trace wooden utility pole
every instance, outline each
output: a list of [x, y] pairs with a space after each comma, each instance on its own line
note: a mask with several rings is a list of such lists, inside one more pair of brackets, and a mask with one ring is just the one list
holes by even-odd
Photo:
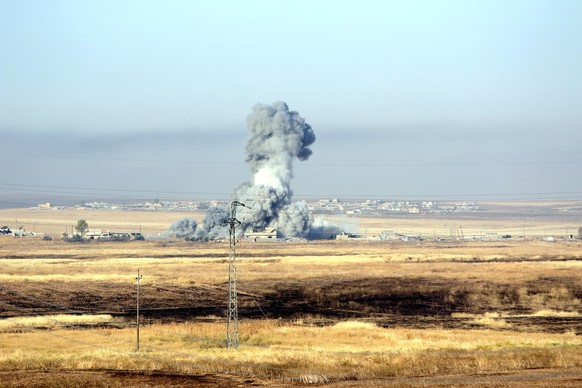
[[137, 282], [137, 308], [136, 321], [137, 335], [136, 348], [136, 352], [139, 352], [140, 346], [140, 320], [139, 316], [140, 312], [140, 281], [142, 277], [138, 269], [138, 274], [136, 278]]

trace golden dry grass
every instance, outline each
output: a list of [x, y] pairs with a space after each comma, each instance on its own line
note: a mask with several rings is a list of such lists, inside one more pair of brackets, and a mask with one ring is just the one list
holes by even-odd
[[91, 315], [78, 315], [59, 314], [55, 315], [34, 316], [20, 317], [15, 317], [3, 319], [0, 319], [0, 332], [12, 331], [21, 329], [42, 327], [45, 328], [52, 328], [75, 325], [99, 325], [112, 322], [114, 318], [110, 315], [105, 314]]
[[531, 315], [534, 315], [532, 316], [547, 317], [579, 317], [582, 315], [577, 311], [560, 311], [549, 309], [543, 309], [545, 310], [540, 310]]
[[[469, 322], [476, 330], [383, 328], [369, 321], [342, 321], [326, 327], [309, 327], [301, 321], [263, 320], [240, 322], [241, 346], [237, 351], [224, 349], [225, 326], [221, 323], [150, 324], [142, 327], [141, 353], [135, 354], [135, 330], [131, 327], [69, 330], [54, 322], [65, 321], [62, 317], [12, 319], [0, 335], [0, 370], [74, 370], [109, 369], [147, 371], [160, 370], [179, 373], [228, 372], [269, 376], [304, 382], [319, 382], [348, 379], [367, 379], [374, 376], [426, 376], [493, 373], [535, 368], [582, 368], [582, 342], [574, 331], [552, 334], [520, 329], [512, 319], [519, 316], [537, 317], [578, 318], [581, 305], [577, 284], [582, 284], [582, 243], [575, 241], [544, 242], [538, 241], [427, 242], [414, 244], [359, 241], [341, 242], [334, 241], [286, 244], [255, 244], [242, 240], [237, 249], [239, 291], [275, 296], [280, 285], [297, 285], [306, 301], [352, 299], [369, 296], [404, 295], [410, 286], [421, 295], [435, 291], [448, 293], [444, 299], [453, 305], [464, 296], [462, 308], [477, 308], [471, 314], [454, 312], [452, 318]], [[193, 285], [224, 290], [229, 245], [222, 243], [197, 244], [183, 241], [96, 242], [77, 244], [33, 238], [16, 238], [0, 237], [0, 281], [8, 288], [17, 283], [48, 290], [57, 286], [75, 293], [80, 285], [101, 282], [135, 285], [136, 270], [142, 271], [144, 291], [155, 285], [180, 287]], [[5, 220], [18, 215], [20, 221], [46, 223], [59, 228], [62, 221], [75, 223], [78, 218], [86, 218], [92, 227], [134, 228], [122, 218], [128, 213], [75, 212], [50, 219], [50, 212], [13, 213], [0, 211]], [[361, 222], [369, 228], [405, 230], [420, 227], [428, 234], [438, 221], [369, 219]], [[165, 230], [170, 223], [183, 215], [147, 213], [135, 217], [150, 230]], [[385, 294], [373, 294], [378, 290], [365, 288], [368, 283], [378, 288], [392, 283], [401, 289], [380, 290]], [[387, 279], [401, 279], [409, 282], [373, 283]], [[322, 288], [321, 278], [335, 287]], [[520, 314], [504, 311], [509, 307], [519, 309]], [[519, 228], [508, 221], [500, 226]], [[555, 223], [556, 231], [564, 224]], [[483, 229], [494, 224], [480, 224]]]
[[[512, 283], [538, 279], [540, 275], [549, 276], [565, 276], [582, 279], [582, 262], [576, 259], [582, 257], [582, 243], [566, 241], [553, 243], [523, 241], [505, 242], [476, 242], [435, 244], [431, 243], [415, 244], [375, 242], [322, 242], [287, 244], [259, 244], [242, 241], [237, 248], [241, 283], [250, 282], [257, 278], [282, 281], [307, 279], [329, 274], [345, 279], [366, 277], [405, 276], [477, 279], [500, 283]], [[0, 281], [93, 280], [129, 281], [139, 268], [146, 276], [143, 281], [158, 281], [182, 284], [219, 284], [225, 281], [225, 261], [228, 257], [228, 245], [224, 243], [195, 244], [183, 241], [168, 242], [138, 241], [125, 243], [101, 242], [75, 244], [58, 241], [44, 241], [39, 238], [16, 238], [5, 236], [0, 238]]]
[[[451, 237], [451, 229], [461, 231], [466, 236], [486, 236], [488, 232], [500, 235], [522, 236], [525, 232], [526, 237], [565, 236], [577, 233], [580, 222], [567, 219], [543, 217], [539, 219], [528, 217], [490, 217], [487, 211], [474, 214], [453, 214], [427, 217], [416, 215], [385, 217], [367, 217], [340, 215], [324, 215], [318, 216], [344, 228], [353, 233], [365, 234], [372, 236], [388, 230], [430, 238], [435, 237]], [[191, 217], [201, 222], [204, 216], [202, 212], [168, 211], [135, 211], [97, 210], [43, 210], [21, 209], [0, 209], [0, 224], [10, 226], [15, 229], [22, 225], [28, 231], [58, 235], [70, 231], [80, 218], [88, 221], [90, 228], [124, 232], [141, 230], [145, 234], [157, 234], [166, 231], [173, 222], [183, 217]], [[525, 214], [529, 208], [538, 213], [543, 208], [555, 208], [580, 205], [580, 201], [568, 202], [556, 202], [482, 202], [485, 209], [505, 209], [510, 212], [514, 212], [516, 208], [521, 208]]]
[[43, 210], [21, 209], [0, 209], [0, 224], [10, 226], [15, 229], [22, 226], [28, 231], [59, 235], [63, 233], [71, 233], [78, 220], [83, 219], [87, 220], [90, 228], [124, 232], [132, 232], [141, 231], [146, 234], [154, 234], [166, 231], [173, 222], [184, 217], [191, 217], [202, 221], [203, 213], [187, 212], [123, 211], [105, 210]]
[[368, 379], [373, 377], [497, 373], [529, 368], [565, 368], [582, 366], [582, 340], [574, 334], [515, 333], [507, 331], [471, 330], [430, 330], [381, 328], [362, 322], [344, 322], [331, 327], [300, 327], [273, 321], [240, 322], [241, 344], [239, 350], [225, 350], [224, 345], [224, 325], [211, 323], [192, 324], [150, 325], [141, 328], [140, 354], [134, 352], [135, 329], [118, 329], [56, 330], [0, 334], [0, 370], [53, 369], [107, 369], [148, 371], [164, 370], [182, 373], [203, 373], [232, 372], [303, 381], [321, 382], [347, 379]]
[[[449, 244], [413, 244], [377, 242], [323, 242], [280, 244], [258, 244], [242, 241], [238, 246], [238, 290], [264, 298], [284, 298], [285, 308], [293, 308], [294, 294], [302, 297], [296, 303], [303, 302], [318, 308], [358, 311], [362, 313], [393, 311], [397, 307], [389, 302], [406, 296], [408, 305], [398, 309], [414, 308], [423, 299], [413, 295], [427, 295], [432, 299], [425, 314], [462, 312], [481, 313], [495, 311], [529, 314], [539, 310], [576, 311], [582, 308], [582, 301], [579, 297], [582, 278], [582, 244], [575, 242], [542, 243], [522, 242], [477, 242]], [[116, 299], [113, 283], [119, 283], [127, 293], [134, 289], [137, 270], [143, 275], [142, 286], [152, 295], [155, 286], [170, 287], [189, 293], [185, 287], [210, 290], [216, 295], [223, 292], [227, 278], [228, 245], [224, 243], [209, 243], [138, 241], [124, 243], [96, 242], [77, 244], [31, 238], [0, 237], [0, 280], [9, 288], [16, 283], [25, 294], [25, 284], [36, 290], [35, 295], [43, 296], [43, 289], [60, 289], [58, 303], [84, 310], [84, 304], [69, 297], [78, 293], [78, 288], [104, 282], [110, 285], [96, 285], [94, 289], [106, 294], [110, 304]], [[113, 305], [99, 307], [93, 303], [90, 311], [117, 311]], [[247, 297], [247, 307], [255, 306], [260, 302]], [[155, 295], [157, 308], [163, 307], [164, 302]], [[367, 303], [366, 298], [379, 301]], [[131, 305], [126, 299], [124, 309]], [[96, 299], [87, 294], [88, 301]], [[490, 320], [490, 325], [501, 320]], [[18, 310], [11, 315], [21, 315]]]
[[338, 225], [342, 226], [350, 232], [364, 234], [371, 236], [379, 235], [382, 231], [394, 231], [399, 233], [412, 235], [430, 239], [434, 237], [448, 238], [457, 233], [466, 237], [472, 236], [486, 238], [488, 233], [500, 236], [509, 235], [516, 237], [525, 235], [527, 239], [536, 238], [542, 238], [546, 236], [566, 236], [570, 234], [577, 235], [580, 222], [572, 221], [526, 219], [522, 218], [514, 219], [501, 219], [471, 218], [464, 219], [428, 218], [415, 216], [388, 218], [390, 217], [349, 217], [343, 216], [326, 215], [325, 218]]

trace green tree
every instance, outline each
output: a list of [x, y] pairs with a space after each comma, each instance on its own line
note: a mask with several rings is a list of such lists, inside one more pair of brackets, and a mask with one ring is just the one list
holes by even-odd
[[83, 235], [88, 231], [89, 226], [86, 220], [82, 219], [81, 219], [79, 220], [78, 221], [76, 227], [75, 227], [78, 234]]

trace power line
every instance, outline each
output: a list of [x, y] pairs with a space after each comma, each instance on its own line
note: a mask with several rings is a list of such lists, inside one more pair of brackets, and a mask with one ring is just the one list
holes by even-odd
[[[325, 163], [310, 162], [306, 165], [312, 166], [327, 167], [455, 167], [470, 166], [474, 167], [479, 166], [525, 166], [548, 165], [561, 165], [582, 164], [582, 160], [566, 160], [564, 161], [528, 161], [506, 162], [451, 162], [453, 163], [441, 162], [409, 163], [386, 163], [364, 162], [360, 163], [330, 162]], [[17, 153], [6, 153], [0, 152], [1, 156], [33, 158], [70, 159], [107, 161], [143, 163], [178, 164], [226, 165], [246, 165], [246, 162], [231, 162], [202, 160], [156, 159], [120, 158], [97, 157], [73, 155], [39, 154]]]
[[106, 161], [125, 162], [145, 163], [184, 164], [195, 164], [218, 165], [235, 165], [239, 164], [242, 165], [247, 163], [241, 162], [208, 161], [180, 160], [148, 159], [118, 158], [94, 157], [87, 156], [65, 155], [37, 154], [11, 153], [0, 153], [1, 156], [21, 157], [42, 158], [59, 159], [65, 159], [88, 160]]
[[[69, 186], [43, 185], [21, 184], [4, 182], [0, 182], [0, 186], [7, 186], [14, 192], [21, 192], [25, 193], [29, 192], [65, 195], [75, 195], [96, 196], [111, 195], [122, 198], [136, 198], [138, 194], [142, 193], [147, 194], [185, 195], [200, 196], [218, 196], [222, 197], [231, 195], [231, 193], [221, 192], [168, 191], [160, 190], [125, 189], [113, 188], [104, 188]], [[360, 198], [373, 199], [394, 199], [403, 198], [410, 199], [419, 198], [423, 199], [440, 198], [474, 198], [499, 197], [555, 196], [578, 196], [582, 195], [582, 191], [536, 191], [534, 192], [506, 193], [494, 192], [496, 193], [461, 193], [439, 194], [395, 194], [391, 193], [377, 194], [335, 194], [331, 193], [323, 194], [307, 194], [293, 195], [297, 198], [333, 198], [356, 199]], [[81, 190], [95, 191], [94, 193], [90, 192], [80, 192], [45, 190], [46, 189]], [[150, 196], [144, 195], [142, 199], [152, 198], [161, 199], [157, 196]], [[120, 193], [136, 193], [135, 195], [123, 194], [117, 194]], [[255, 197], [248, 197], [252, 200]]]
[[[402, 355], [398, 352], [380, 351], [382, 352], [370, 351], [356, 352], [323, 350], [305, 349], [293, 347], [277, 347], [278, 350], [284, 350], [322, 354], [342, 354], [375, 355], [393, 355], [391, 356]], [[86, 315], [90, 315], [94, 313], [80, 310], [71, 310], [66, 307], [53, 304], [31, 296], [12, 290], [0, 287], [5, 292], [17, 294], [27, 299], [45, 304], [50, 305], [58, 309], [64, 310], [75, 314]], [[151, 331], [188, 337], [196, 338], [205, 342], [215, 342], [217, 338], [211, 337], [206, 337], [177, 332], [171, 332], [147, 328]], [[484, 354], [526, 351], [534, 349], [532, 348], [524, 349], [507, 349], [494, 352], [486, 349], [477, 349], [471, 352], [477, 354]], [[62, 321], [43, 314], [33, 312], [32, 315], [44, 318], [60, 325]], [[111, 338], [116, 341], [129, 344], [133, 344], [133, 342], [106, 334], [96, 334], [102, 337]], [[12, 305], [4, 301], [0, 301], [5, 305], [16, 310], [29, 312], [25, 308]], [[265, 348], [269, 346], [263, 345], [244, 344], [245, 347]], [[570, 348], [577, 347], [580, 345], [563, 345], [559, 348]], [[159, 349], [165, 351], [169, 350], [151, 345], [150, 348]], [[567, 280], [566, 283], [573, 285], [577, 283], [573, 280]], [[121, 327], [130, 328], [131, 324], [122, 324]], [[454, 352], [445, 352], [442, 354], [458, 354]], [[343, 311], [340, 309], [335, 309], [331, 308], [330, 310]], [[276, 369], [283, 369], [285, 368], [273, 368]], [[429, 351], [424, 353], [433, 353]], [[435, 352], [440, 353], [437, 349]], [[180, 354], [182, 352], [175, 352]]]
[[333, 163], [316, 163], [310, 162], [306, 165], [298, 164], [298, 166], [323, 166], [352, 167], [444, 167], [485, 166], [511, 166], [544, 165], [557, 165], [578, 164], [582, 164], [582, 161], [541, 161], [539, 162], [468, 162], [446, 163], [439, 162], [435, 163], [434, 162], [420, 163], [345, 163], [341, 162]]
[[[289, 347], [277, 347], [276, 350], [303, 352], [318, 354], [337, 354], [360, 355], [373, 355], [394, 356], [403, 355], [399, 352], [388, 352], [384, 351], [378, 352], [368, 351], [358, 352], [308, 349]], [[504, 349], [495, 351], [486, 349], [478, 349], [470, 351], [470, 354], [494, 354], [524, 352], [547, 349], [545, 348], [528, 348]], [[42, 330], [42, 331], [54, 336], [90, 346], [97, 347], [126, 354], [133, 354], [128, 352], [85, 341], [78, 340], [62, 335], [57, 335], [53, 333]], [[155, 332], [183, 336], [181, 337], [196, 338], [201, 341], [208, 342], [216, 342], [216, 339], [211, 337], [204, 337], [183, 333], [152, 329], [147, 329]], [[191, 354], [174, 350], [170, 350], [153, 345], [147, 345], [148, 349], [179, 355], [186, 355], [191, 356]], [[131, 344], [133, 342], [107, 334], [102, 334], [96, 333], [96, 335], [102, 337], [118, 342]], [[423, 354], [458, 355], [457, 351], [443, 351], [438, 349], [431, 351], [424, 351]], [[269, 366], [268, 369], [273, 370], [295, 372], [306, 371], [304, 370]], [[33, 316], [38, 316], [61, 325], [63, 323], [57, 319], [38, 313], [32, 313]], [[569, 349], [578, 348], [580, 345], [572, 344], [553, 347], [552, 349]], [[27, 311], [25, 308], [14, 306], [2, 301], [2, 303], [10, 308], [21, 311]], [[269, 346], [245, 344], [244, 347], [257, 348], [267, 348]], [[21, 294], [25, 298], [49, 304], [37, 298]], [[362, 376], [369, 378], [384, 378], [388, 376]], [[333, 374], [337, 377], [348, 377], [348, 375], [340, 374]], [[19, 293], [9, 289], [1, 288], [5, 291]], [[222, 360], [226, 364], [232, 364], [233, 362]], [[205, 360], [215, 360], [206, 356]], [[32, 331], [41, 331], [36, 327]], [[62, 309], [72, 311], [64, 307], [60, 306]], [[83, 315], [92, 313], [86, 312], [82, 312]], [[249, 362], [248, 365], [255, 365]], [[57, 304], [53, 306], [59, 308]]]
[[[465, 353], [468, 355], [497, 355], [505, 353], [523, 353], [548, 349], [548, 347], [538, 347], [532, 348], [526, 348], [504, 349], [495, 351], [489, 350], [477, 349]], [[99, 344], [74, 338], [49, 331], [42, 331], [48, 335], [92, 347], [99, 348], [125, 355], [130, 355], [131, 353]], [[354, 378], [370, 380], [379, 379], [390, 381], [394, 377], [383, 375], [363, 375], [351, 373], [339, 373], [326, 373], [326, 376], [344, 380]], [[239, 368], [246, 366], [245, 370], [230, 370], [229, 372], [237, 374], [261, 376], [261, 374], [253, 373], [249, 373], [247, 369], [258, 364], [246, 361], [241, 362], [226, 360], [219, 360], [223, 365], [232, 368]], [[321, 371], [296, 368], [292, 368], [278, 367], [270, 365], [261, 365], [261, 368], [271, 371], [288, 372], [295, 374], [295, 376], [281, 376], [281, 378], [296, 378], [301, 373], [321, 373]], [[151, 350], [186, 357], [192, 357], [196, 354], [166, 349], [158, 346], [150, 345], [146, 347]], [[344, 354], [355, 355], [363, 355], [402, 356], [401, 352], [347, 352]], [[422, 354], [441, 356], [458, 356], [458, 351], [442, 351], [437, 349], [430, 351], [423, 351]], [[316, 354], [342, 354], [345, 352], [322, 351], [307, 349], [282, 348], [285, 350], [290, 351], [312, 352]], [[578, 348], [579, 344], [564, 344], [560, 346], [552, 347], [551, 350], [574, 349]], [[175, 365], [189, 365], [190, 363], [183, 361], [163, 359], [165, 362], [169, 362]], [[217, 358], [205, 357], [198, 357], [197, 361], [209, 361], [216, 362]], [[423, 376], [428, 380], [438, 380], [443, 378], [443, 376]], [[128, 343], [128, 341], [107, 335], [108, 339]], [[10, 307], [23, 311], [25, 309], [14, 306]], [[259, 345], [247, 345], [252, 347], [253, 346], [265, 348], [265, 346]], [[572, 373], [571, 376], [579, 376], [579, 373]], [[53, 319], [47, 318], [58, 323], [60, 321]], [[33, 331], [39, 332], [39, 329], [34, 328]], [[97, 335], [105, 337], [105, 334], [97, 334]], [[31, 299], [43, 302], [33, 297]], [[194, 366], [195, 370], [202, 368]], [[11, 290], [4, 289], [5, 291], [12, 292]], [[174, 333], [178, 335], [185, 335], [180, 333]], [[270, 374], [265, 374], [265, 376], [273, 376]], [[5, 302], [1, 302], [7, 305], [9, 305]], [[41, 314], [32, 314], [38, 316]], [[159, 358], [156, 354], [154, 357]]]
[[136, 328], [137, 332], [136, 343], [136, 352], [140, 352], [140, 288], [141, 282], [140, 282], [143, 276], [140, 273], [139, 268], [138, 270], [136, 279], [137, 281], [137, 299], [136, 320]]
[[[135, 198], [137, 194], [157, 194], [190, 195], [226, 195], [226, 193], [216, 192], [203, 192], [181, 191], [148, 190], [138, 189], [103, 188], [90, 187], [68, 186], [43, 185], [23, 184], [0, 182], [0, 186], [8, 186], [11, 190], [19, 192], [35, 192], [55, 194], [76, 195], [114, 195], [118, 197]], [[69, 191], [59, 191], [45, 190], [47, 189], [81, 190], [93, 190], [100, 193], [93, 193]], [[133, 195], [125, 194], [118, 194], [119, 192], [126, 193], [137, 193]]]

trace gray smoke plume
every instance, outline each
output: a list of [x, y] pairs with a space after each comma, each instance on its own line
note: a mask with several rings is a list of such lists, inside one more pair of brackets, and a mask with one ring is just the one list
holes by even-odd
[[197, 228], [197, 221], [192, 218], [185, 217], [177, 221], [170, 225], [168, 232], [177, 236], [175, 237], [187, 237], [185, 238], [191, 237], [194, 235]]
[[[310, 125], [295, 111], [290, 111], [286, 103], [277, 101], [271, 105], [257, 104], [247, 118], [247, 125], [250, 131], [250, 136], [246, 145], [247, 160], [252, 174], [252, 181], [243, 183], [234, 191], [233, 198], [248, 205], [238, 208], [237, 218], [241, 223], [242, 232], [260, 231], [266, 228], [276, 228], [280, 236], [287, 237], [313, 237], [320, 231], [320, 224], [313, 228], [313, 218], [305, 202], [292, 202], [292, 191], [290, 185], [293, 174], [293, 160], [307, 160], [313, 152], [309, 147], [315, 140], [315, 135]], [[202, 225], [198, 225], [192, 239], [203, 240], [228, 236], [229, 209], [221, 209], [213, 208], [208, 211]]]
[[252, 172], [255, 186], [263, 186], [275, 188], [279, 191], [290, 192], [290, 180], [292, 176], [292, 163], [294, 158], [301, 160], [307, 160], [312, 153], [308, 147], [315, 142], [315, 135], [310, 125], [295, 111], [290, 111], [286, 103], [282, 102], [276, 102], [271, 106], [263, 104], [256, 105], [247, 119], [247, 125], [251, 131], [251, 135], [246, 145], [247, 159]]
[[198, 241], [204, 241], [228, 236], [228, 224], [229, 215], [226, 209], [213, 207], [208, 209], [203, 220], [203, 225], [199, 225], [191, 239]]
[[238, 219], [242, 222], [242, 230], [261, 230], [267, 227], [275, 227], [280, 235], [287, 237], [299, 236], [304, 237], [308, 234], [313, 220], [305, 202], [291, 203], [292, 194], [290, 183], [293, 176], [293, 159], [306, 160], [313, 153], [309, 147], [315, 140], [315, 135], [310, 125], [295, 111], [290, 111], [286, 103], [277, 101], [273, 105], [257, 104], [246, 120], [251, 133], [246, 145], [247, 158], [253, 177], [253, 181], [240, 186], [235, 191], [235, 198], [245, 204], [249, 204], [250, 208], [240, 208]]

